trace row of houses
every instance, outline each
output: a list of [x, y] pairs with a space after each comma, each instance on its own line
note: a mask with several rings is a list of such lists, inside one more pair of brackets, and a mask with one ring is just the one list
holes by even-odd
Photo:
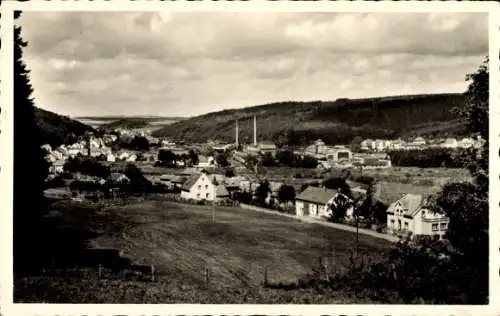
[[[444, 215], [435, 213], [427, 207], [427, 199], [422, 195], [408, 193], [404, 195], [399, 199], [390, 204], [387, 210], [387, 233], [392, 234], [396, 234], [413, 238], [419, 236], [430, 236], [436, 239], [442, 239], [448, 227], [449, 219]], [[323, 218], [332, 216], [331, 205], [338, 202], [339, 198], [344, 199], [350, 199], [336, 190], [319, 187], [309, 186], [295, 198], [296, 216], [309, 216], [315, 218]], [[353, 219], [354, 206], [351, 206], [347, 211], [346, 218]], [[362, 189], [354, 189], [353, 195], [365, 194]]]
[[361, 151], [368, 152], [382, 152], [392, 150], [409, 150], [431, 148], [444, 148], [448, 149], [469, 148], [477, 148], [483, 145], [483, 141], [480, 137], [475, 139], [470, 137], [460, 138], [462, 139], [451, 138], [425, 139], [422, 137], [418, 137], [407, 141], [400, 139], [391, 140], [383, 139], [366, 139], [361, 142]]

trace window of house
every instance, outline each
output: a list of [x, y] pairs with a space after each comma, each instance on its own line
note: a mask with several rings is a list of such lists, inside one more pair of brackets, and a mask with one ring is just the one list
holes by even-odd
[[201, 188], [201, 185], [198, 185], [198, 190], [202, 189]]
[[442, 230], [446, 230], [447, 228], [447, 223], [441, 223], [440, 226], [441, 231]]
[[208, 189], [208, 185], [205, 185], [205, 189]]
[[438, 224], [432, 224], [432, 231], [437, 231], [438, 229]]
[[409, 223], [408, 222], [404, 222], [404, 228], [407, 229], [409, 228]]
[[395, 220], [393, 219], [391, 219], [391, 226], [395, 226]]
[[197, 193], [197, 198], [201, 197], [200, 196], [200, 193]]
[[206, 193], [206, 198], [210, 197], [209, 196], [209, 193]]

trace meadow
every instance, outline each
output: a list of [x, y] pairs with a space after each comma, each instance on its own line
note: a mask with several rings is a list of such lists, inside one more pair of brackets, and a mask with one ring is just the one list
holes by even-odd
[[[214, 222], [211, 207], [179, 204], [151, 198], [130, 198], [119, 201], [104, 201], [97, 203], [62, 201], [53, 203], [50, 220], [57, 220], [59, 227], [90, 231], [85, 240], [74, 245], [85, 244], [86, 255], [74, 255], [74, 262], [68, 259], [75, 251], [68, 242], [69, 238], [52, 233], [51, 247], [65, 241], [67, 250], [56, 250], [66, 264], [53, 263], [42, 272], [19, 278], [15, 280], [15, 298], [17, 302], [114, 303], [336, 303], [372, 302], [365, 298], [357, 298], [347, 293], [337, 292], [319, 293], [312, 289], [287, 290], [262, 287], [266, 277], [269, 283], [292, 282], [311, 273], [321, 260], [337, 271], [345, 270], [350, 264], [349, 258], [356, 246], [356, 237], [353, 233], [273, 215], [260, 213], [235, 207], [216, 207]], [[390, 242], [365, 235], [359, 237], [359, 255], [376, 260], [390, 247]], [[103, 252], [115, 254], [110, 257], [89, 255], [89, 251], [94, 254]], [[154, 275], [149, 269], [154, 265]]]

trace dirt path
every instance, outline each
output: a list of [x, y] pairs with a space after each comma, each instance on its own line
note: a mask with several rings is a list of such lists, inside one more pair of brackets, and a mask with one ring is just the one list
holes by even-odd
[[[270, 214], [278, 215], [301, 221], [325, 226], [341, 230], [348, 231], [356, 233], [356, 228], [348, 225], [341, 224], [328, 222], [321, 220], [305, 216], [300, 217], [295, 215], [273, 211], [268, 210], [254, 206], [243, 204], [239, 204], [242, 208], [259, 212]], [[359, 234], [367, 235], [378, 238], [387, 240], [391, 242], [396, 242], [400, 239], [396, 236], [380, 233], [367, 229], [359, 228], [358, 230]]]

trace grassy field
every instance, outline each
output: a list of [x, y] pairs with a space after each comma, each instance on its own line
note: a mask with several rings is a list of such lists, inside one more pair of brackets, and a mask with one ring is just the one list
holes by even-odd
[[[215, 222], [211, 222], [211, 207], [186, 205], [157, 200], [130, 199], [116, 204], [103, 203], [85, 206], [68, 201], [53, 204], [53, 217], [76, 229], [84, 228], [93, 232], [92, 237], [85, 242], [89, 249], [113, 249], [120, 252], [120, 260], [129, 262], [120, 268], [112, 265], [117, 259], [97, 259], [90, 263], [76, 262], [70, 267], [48, 269], [42, 274], [28, 276], [15, 280], [15, 297], [18, 302], [152, 303], [338, 303], [370, 302], [370, 300], [357, 298], [341, 292], [318, 293], [313, 290], [284, 290], [264, 288], [262, 284], [267, 269], [268, 282], [291, 282], [311, 272], [318, 264], [320, 257], [338, 270], [345, 269], [349, 264], [349, 257], [356, 244], [355, 234], [268, 214], [263, 214], [238, 208], [216, 208]], [[368, 236], [360, 236], [359, 253], [376, 259], [390, 246], [389, 242]], [[149, 267], [154, 264], [157, 279], [151, 283]], [[102, 276], [98, 278], [98, 263], [103, 265]]]

